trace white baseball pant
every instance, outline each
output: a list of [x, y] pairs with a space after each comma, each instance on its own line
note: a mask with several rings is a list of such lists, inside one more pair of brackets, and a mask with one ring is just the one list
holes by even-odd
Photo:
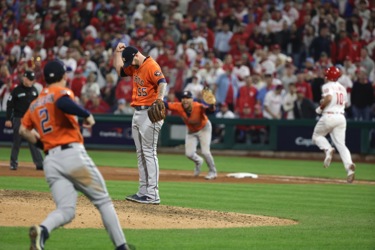
[[331, 146], [329, 142], [325, 136], [329, 133], [333, 142], [339, 153], [345, 168], [348, 173], [349, 171], [349, 167], [353, 164], [350, 152], [345, 144], [346, 123], [346, 119], [344, 115], [340, 114], [323, 114], [315, 126], [312, 138], [314, 143], [322, 150], [327, 150], [331, 148]]

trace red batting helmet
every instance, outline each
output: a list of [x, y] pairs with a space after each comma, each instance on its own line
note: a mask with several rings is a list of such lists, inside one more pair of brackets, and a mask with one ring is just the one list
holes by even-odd
[[339, 77], [340, 79], [341, 73], [341, 72], [337, 67], [333, 66], [332, 66], [328, 68], [325, 73], [325, 78], [326, 76], [327, 80], [332, 81], [337, 81]]

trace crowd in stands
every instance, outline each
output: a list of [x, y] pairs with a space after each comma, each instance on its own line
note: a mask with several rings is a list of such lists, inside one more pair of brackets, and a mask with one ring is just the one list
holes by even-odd
[[[182, 0], [37, 0], [13, 1], [1, 0], [0, 13], [0, 110], [5, 110], [7, 97], [14, 87], [21, 82], [23, 72], [27, 69], [35, 70], [37, 85], [40, 91], [44, 86], [43, 67], [48, 60], [61, 59], [68, 68], [69, 84], [79, 103], [94, 113], [132, 114], [133, 110], [130, 106], [132, 91], [132, 78], [119, 78], [112, 65], [112, 53], [118, 42], [136, 46], [142, 53], [153, 57], [160, 65], [168, 83], [168, 94], [165, 98], [170, 101], [179, 100], [184, 89], [191, 91], [195, 99], [200, 100], [203, 87], [208, 86], [214, 91], [218, 104], [217, 116], [231, 118], [301, 119], [315, 119], [316, 115], [314, 111], [320, 100], [325, 69], [334, 64], [343, 72], [339, 82], [345, 86], [350, 94], [346, 115], [350, 120], [375, 120], [375, 5], [368, 0], [315, 0], [284, 0]], [[264, 131], [261, 126], [250, 126], [242, 129]]]

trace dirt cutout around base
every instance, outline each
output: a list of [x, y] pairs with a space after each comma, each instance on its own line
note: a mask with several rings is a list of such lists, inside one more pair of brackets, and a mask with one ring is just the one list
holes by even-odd
[[[120, 222], [123, 228], [132, 229], [185, 229], [208, 228], [223, 228], [244, 227], [267, 226], [284, 226], [297, 224], [297, 222], [292, 220], [263, 216], [206, 210], [177, 207], [162, 205], [154, 205], [140, 204], [127, 201], [116, 201], [114, 203]], [[41, 223], [48, 214], [55, 209], [55, 205], [50, 194], [39, 192], [0, 190], [0, 226], [28, 226]], [[79, 196], [77, 204], [75, 219], [64, 228], [104, 228], [98, 211], [85, 196]]]

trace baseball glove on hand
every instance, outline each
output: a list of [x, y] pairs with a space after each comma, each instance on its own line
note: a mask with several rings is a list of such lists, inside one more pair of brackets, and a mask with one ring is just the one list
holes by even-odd
[[163, 101], [159, 99], [157, 99], [148, 110], [148, 116], [152, 123], [158, 122], [159, 121], [165, 119], [166, 115], [165, 106]]
[[202, 91], [202, 97], [204, 102], [210, 105], [212, 105], [216, 104], [216, 100], [215, 96], [212, 92], [212, 90], [207, 87], [205, 87]]

